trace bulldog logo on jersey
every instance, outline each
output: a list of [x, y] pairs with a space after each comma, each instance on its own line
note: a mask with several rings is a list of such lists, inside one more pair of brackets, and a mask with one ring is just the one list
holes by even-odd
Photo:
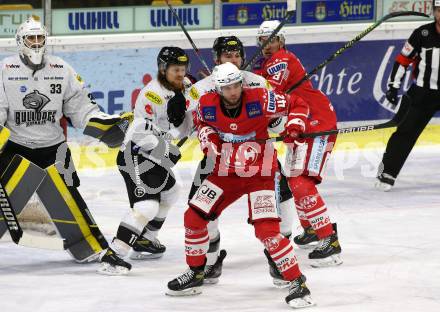
[[34, 90], [33, 92], [26, 95], [23, 99], [23, 105], [28, 109], [33, 109], [38, 112], [40, 112], [45, 105], [50, 102], [49, 98], [43, 94], [41, 94], [38, 90]]
[[56, 110], [42, 110], [50, 101], [48, 97], [37, 90], [34, 90], [33, 92], [26, 95], [23, 99], [23, 105], [27, 110], [14, 110], [15, 118], [15, 122], [17, 126], [25, 123], [26, 127], [34, 125], [42, 125], [48, 122], [55, 123], [56, 119]]

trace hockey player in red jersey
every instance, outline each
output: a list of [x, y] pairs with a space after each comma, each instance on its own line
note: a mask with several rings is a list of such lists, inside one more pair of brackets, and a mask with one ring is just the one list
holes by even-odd
[[267, 128], [270, 120], [275, 117], [289, 114], [287, 132], [294, 138], [304, 131], [308, 107], [300, 97], [286, 95], [261, 88], [248, 89], [242, 87], [243, 78], [240, 70], [230, 62], [216, 66], [213, 72], [216, 92], [208, 93], [201, 97], [198, 107], [198, 135], [202, 150], [215, 161], [214, 170], [203, 182], [190, 201], [184, 218], [186, 259], [189, 269], [184, 273], [168, 283], [168, 294], [176, 296], [200, 294], [204, 278], [204, 269], [209, 243], [207, 225], [209, 220], [214, 220], [219, 217], [223, 210], [243, 195], [247, 195], [248, 201], [249, 221], [254, 227], [256, 236], [264, 245], [266, 250], [275, 263], [285, 280], [291, 281], [286, 302], [294, 308], [309, 306], [313, 304], [299, 268], [290, 240], [281, 235], [275, 190], [275, 183], [278, 170], [276, 151], [272, 143], [267, 141], [269, 137]]
[[[322, 174], [336, 140], [336, 136], [321, 136], [321, 137], [289, 141], [284, 172], [288, 177], [289, 185], [295, 199], [295, 205], [304, 232], [294, 238], [294, 242], [301, 247], [312, 245], [318, 241], [317, 247], [309, 254], [309, 258], [313, 260], [312, 267], [338, 265], [342, 263], [340, 256], [341, 251], [336, 230], [336, 225], [331, 223], [325, 204], [316, 187], [322, 180]], [[254, 71], [265, 77], [276, 91], [285, 92], [305, 75], [305, 70], [298, 58], [285, 48], [284, 36], [281, 31], [263, 50], [264, 59], [259, 70]], [[291, 93], [302, 98], [307, 102], [310, 108], [310, 114], [307, 119], [306, 126], [309, 132], [313, 132], [336, 129], [336, 115], [330, 101], [321, 91], [314, 89], [310, 81], [305, 81]], [[279, 24], [278, 20], [263, 22], [258, 30], [257, 41], [262, 44]]]

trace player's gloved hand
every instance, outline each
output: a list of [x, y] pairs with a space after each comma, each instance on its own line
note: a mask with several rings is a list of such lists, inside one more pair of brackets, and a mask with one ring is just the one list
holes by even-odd
[[390, 85], [388, 91], [387, 89], [386, 95], [385, 93], [386, 98], [394, 108], [397, 105], [398, 101], [398, 89]]
[[176, 91], [175, 96], [168, 101], [167, 106], [167, 111], [168, 121], [174, 125], [175, 127], [179, 127], [183, 122], [185, 117], [186, 107], [186, 99], [182, 92], [180, 91]]
[[203, 153], [209, 157], [210, 157], [214, 158], [221, 154], [221, 145], [220, 138], [217, 132], [213, 129], [210, 127], [206, 126], [199, 130], [198, 136], [201, 146]]
[[300, 135], [306, 131], [306, 123], [304, 119], [302, 118], [295, 117], [295, 115], [294, 114], [290, 114], [286, 124], [286, 129], [287, 133], [291, 138], [296, 139], [300, 137]]

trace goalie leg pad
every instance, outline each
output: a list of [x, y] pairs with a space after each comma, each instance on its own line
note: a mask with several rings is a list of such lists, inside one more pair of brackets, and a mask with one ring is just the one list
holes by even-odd
[[[42, 182], [46, 175], [46, 172], [42, 169], [28, 160], [16, 154], [0, 178], [1, 184], [3, 185], [16, 214], [20, 214], [33, 194]], [[0, 239], [7, 230], [5, 223], [0, 221]]]
[[0, 125], [0, 153], [8, 140], [10, 135], [10, 131], [7, 128]]
[[98, 253], [109, 246], [92, 217], [84, 201], [76, 188], [67, 186], [56, 168], [55, 164], [50, 166], [46, 169], [47, 175], [38, 189], [37, 193], [51, 218], [60, 236], [64, 238], [66, 248], [77, 261], [82, 261]]

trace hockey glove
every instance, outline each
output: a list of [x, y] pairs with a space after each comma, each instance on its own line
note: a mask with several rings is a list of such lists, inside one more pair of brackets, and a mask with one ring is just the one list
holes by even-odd
[[288, 136], [289, 136], [294, 139], [298, 139], [302, 133], [306, 132], [306, 123], [304, 119], [305, 118], [301, 118], [294, 116], [297, 114], [289, 114], [288, 120], [286, 124], [286, 129]]
[[208, 126], [205, 126], [199, 130], [198, 136], [200, 143], [201, 148], [204, 154], [211, 158], [215, 158], [219, 155], [221, 154], [221, 147], [220, 138], [217, 132], [212, 128]]
[[186, 107], [186, 99], [182, 92], [178, 91], [176, 91], [175, 96], [168, 101], [167, 106], [167, 111], [168, 121], [174, 125], [175, 127], [179, 127], [183, 122], [185, 117]]
[[125, 134], [128, 128], [134, 117], [132, 112], [126, 113], [120, 113], [120, 120], [118, 121], [106, 131], [104, 133], [100, 139], [100, 141], [112, 148], [120, 147], [125, 137]]
[[398, 101], [398, 89], [390, 85], [388, 90], [385, 95], [387, 100], [388, 100], [393, 107], [393, 108], [397, 105]]

